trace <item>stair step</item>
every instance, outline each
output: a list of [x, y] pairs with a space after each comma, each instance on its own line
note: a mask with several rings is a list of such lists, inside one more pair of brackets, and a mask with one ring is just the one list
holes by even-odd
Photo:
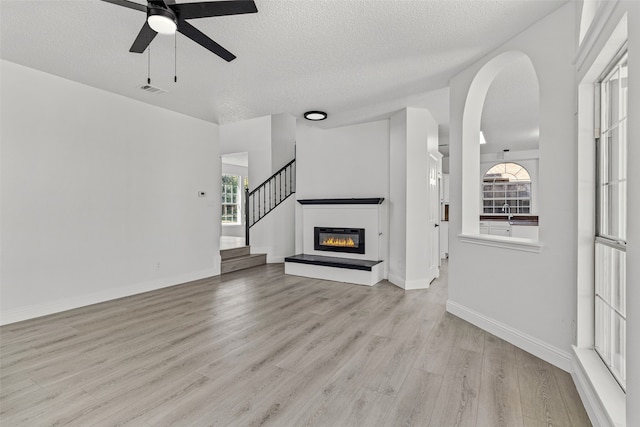
[[220, 250], [221, 259], [224, 261], [230, 259], [250, 255], [250, 246], [243, 246], [241, 247], [233, 248], [222, 250]]
[[229, 273], [232, 272], [252, 267], [266, 264], [266, 254], [250, 254], [236, 257], [222, 261], [221, 266], [221, 274]]

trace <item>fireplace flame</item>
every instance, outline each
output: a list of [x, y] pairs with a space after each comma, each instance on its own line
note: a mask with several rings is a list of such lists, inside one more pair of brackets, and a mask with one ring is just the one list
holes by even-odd
[[325, 239], [324, 239], [321, 244], [326, 246], [345, 247], [356, 247], [356, 245], [354, 241], [351, 237], [345, 238], [341, 238], [329, 237]]

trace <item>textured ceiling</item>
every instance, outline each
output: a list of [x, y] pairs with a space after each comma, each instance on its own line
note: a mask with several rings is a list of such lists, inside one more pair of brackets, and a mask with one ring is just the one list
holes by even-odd
[[502, 70], [491, 84], [486, 96], [482, 114], [481, 125], [487, 144], [481, 146], [481, 153], [488, 153], [501, 152], [506, 149], [513, 150], [530, 150], [538, 148], [539, 126], [539, 86], [535, 70], [529, 58], [522, 57]]
[[[138, 88], [146, 82], [149, 56], [127, 52], [145, 19], [144, 13], [96, 0], [1, 0], [1, 55], [4, 59], [155, 105], [220, 124], [272, 114], [284, 113], [299, 117], [309, 109], [321, 109], [329, 112], [330, 118], [319, 126], [330, 127], [382, 118], [405, 106], [428, 106], [444, 127], [448, 122], [448, 79], [485, 54], [564, 4], [567, 0], [427, 0], [423, 1], [373, 0], [330, 1], [314, 0], [255, 0], [259, 13], [191, 20], [192, 24], [236, 55], [238, 59], [227, 63], [181, 35], [177, 35], [177, 58], [174, 57], [174, 37], [158, 35], [152, 43], [150, 59], [152, 84], [169, 91], [161, 95], [148, 94]], [[175, 58], [177, 62], [178, 83], [173, 83]], [[507, 82], [509, 92], [517, 82]]]

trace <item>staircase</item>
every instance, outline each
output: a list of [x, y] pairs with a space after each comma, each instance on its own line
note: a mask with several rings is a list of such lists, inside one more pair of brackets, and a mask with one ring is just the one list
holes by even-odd
[[242, 247], [220, 250], [221, 260], [221, 274], [228, 273], [256, 266], [266, 264], [266, 254], [250, 254], [250, 246], [244, 246]]
[[245, 194], [245, 230], [246, 246], [250, 245], [250, 229], [265, 216], [276, 208], [280, 204], [290, 196], [295, 193], [295, 158], [288, 163], [252, 191], [246, 189]]
[[245, 223], [245, 232], [246, 246], [220, 250], [221, 260], [221, 274], [228, 273], [260, 265], [266, 264], [266, 254], [250, 254], [250, 228], [272, 211], [285, 200], [295, 193], [295, 159], [293, 159], [252, 191], [245, 189], [244, 207]]

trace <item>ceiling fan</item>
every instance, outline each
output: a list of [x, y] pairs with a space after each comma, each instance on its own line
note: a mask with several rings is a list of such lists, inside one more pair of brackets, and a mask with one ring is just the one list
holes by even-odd
[[147, 6], [126, 0], [101, 0], [103, 1], [147, 13], [147, 20], [130, 48], [130, 52], [143, 53], [158, 33], [165, 34], [174, 34], [176, 30], [228, 62], [232, 61], [236, 56], [211, 39], [185, 20], [192, 19], [251, 13], [256, 13], [257, 9], [253, 0], [231, 0], [175, 4], [175, 0], [149, 0]]

